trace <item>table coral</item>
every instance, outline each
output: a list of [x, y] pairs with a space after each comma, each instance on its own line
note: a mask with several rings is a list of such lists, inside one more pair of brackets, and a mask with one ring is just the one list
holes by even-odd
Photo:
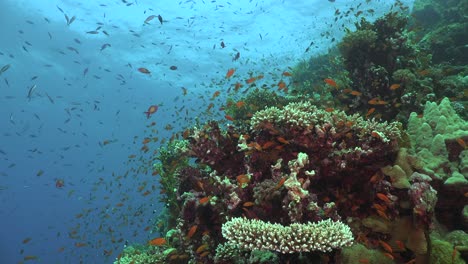
[[335, 249], [351, 245], [353, 241], [353, 236], [349, 227], [341, 222], [335, 222], [331, 220], [325, 220], [315, 223], [299, 224], [295, 223], [288, 226], [243, 218], [234, 218], [222, 225], [222, 233], [229, 243], [235, 245], [244, 250], [268, 250], [277, 251], [283, 253], [290, 253], [316, 251], [329, 252]]

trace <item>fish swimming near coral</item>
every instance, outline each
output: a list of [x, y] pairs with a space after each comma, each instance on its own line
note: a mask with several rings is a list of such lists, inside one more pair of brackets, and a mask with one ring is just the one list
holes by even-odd
[[158, 109], [158, 105], [151, 105], [146, 112], [143, 113], [146, 114], [148, 120], [150, 118], [152, 114], [156, 113]]

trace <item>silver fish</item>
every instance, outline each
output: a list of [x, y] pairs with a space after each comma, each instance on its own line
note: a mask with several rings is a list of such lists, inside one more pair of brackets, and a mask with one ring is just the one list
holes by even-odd
[[28, 93], [27, 97], [29, 100], [30, 101], [32, 97], [32, 95], [37, 86], [35, 83], [34, 85], [30, 87]]

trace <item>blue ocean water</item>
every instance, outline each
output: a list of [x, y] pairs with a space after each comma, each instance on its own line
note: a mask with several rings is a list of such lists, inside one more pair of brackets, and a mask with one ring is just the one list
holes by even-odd
[[[202, 1], [144, 1], [140, 0], [64, 1], [4, 0], [0, 2], [1, 17], [0, 66], [4, 69], [0, 76], [0, 263], [111, 263], [127, 243], [144, 243], [155, 236], [149, 232], [154, 216], [161, 211], [157, 176], [151, 175], [151, 158], [162, 140], [200, 120], [206, 120], [223, 114], [218, 110], [229, 86], [225, 79], [226, 71], [236, 67], [235, 75], [244, 76], [253, 73], [268, 75], [284, 71], [310, 56], [327, 52], [344, 34], [343, 27], [353, 28], [354, 17], [334, 21], [336, 11], [359, 5], [376, 10], [368, 19], [377, 18], [388, 10], [393, 1], [329, 1], [325, 0], [297, 1], [278, 0]], [[146, 137], [152, 140], [151, 150], [145, 154], [142, 143]], [[158, 111], [148, 118], [144, 113], [152, 105], [158, 105]], [[205, 110], [213, 101], [215, 105], [209, 116]], [[211, 100], [216, 90], [220, 92], [216, 100]], [[411, 1], [402, 1], [409, 6]]]

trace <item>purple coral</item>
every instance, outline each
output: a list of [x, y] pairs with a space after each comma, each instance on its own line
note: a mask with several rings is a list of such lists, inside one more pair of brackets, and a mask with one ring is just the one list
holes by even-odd
[[431, 178], [427, 175], [415, 172], [411, 175], [410, 180], [412, 183], [408, 192], [414, 207], [413, 208], [413, 214], [418, 224], [422, 224], [427, 227], [431, 227], [434, 211], [437, 201], [437, 192], [430, 184]]

